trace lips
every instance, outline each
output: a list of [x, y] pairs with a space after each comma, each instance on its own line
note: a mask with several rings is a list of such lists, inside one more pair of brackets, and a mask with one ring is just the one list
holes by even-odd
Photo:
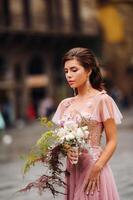
[[74, 81], [68, 81], [68, 82], [70, 85], [74, 83]]

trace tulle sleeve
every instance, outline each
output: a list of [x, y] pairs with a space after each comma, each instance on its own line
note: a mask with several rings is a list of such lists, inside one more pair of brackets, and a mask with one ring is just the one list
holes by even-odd
[[99, 103], [99, 112], [98, 116], [99, 120], [97, 120], [102, 122], [106, 121], [108, 119], [114, 119], [114, 120], [116, 124], [120, 124], [121, 123], [122, 115], [115, 102], [109, 95], [102, 95], [102, 97]]
[[52, 120], [55, 124], [59, 124], [60, 119], [64, 111], [64, 104], [63, 106], [64, 102], [65, 101], [61, 101], [57, 108], [57, 109], [52, 118]]

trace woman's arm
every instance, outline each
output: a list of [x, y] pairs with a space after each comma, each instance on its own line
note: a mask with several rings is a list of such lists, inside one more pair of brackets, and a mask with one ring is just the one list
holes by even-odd
[[110, 119], [106, 120], [104, 123], [103, 121], [106, 137], [106, 145], [99, 159], [97, 160], [96, 165], [100, 167], [98, 168], [102, 168], [108, 161], [111, 157], [115, 150], [117, 145], [117, 130], [116, 125], [113, 119]]
[[86, 176], [84, 184], [84, 189], [88, 195], [90, 192], [93, 195], [95, 189], [97, 188], [98, 192], [100, 189], [100, 172], [104, 166], [108, 161], [111, 157], [115, 150], [117, 145], [117, 132], [116, 125], [114, 121], [114, 119], [109, 119], [104, 122], [104, 126], [106, 137], [106, 145], [101, 155], [94, 165], [92, 167], [91, 172], [89, 172], [88, 176]]

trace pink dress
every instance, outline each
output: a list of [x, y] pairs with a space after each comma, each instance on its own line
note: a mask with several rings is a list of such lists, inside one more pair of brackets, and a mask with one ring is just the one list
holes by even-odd
[[84, 181], [86, 174], [90, 170], [92, 165], [94, 164], [101, 154], [103, 150], [100, 143], [102, 134], [104, 129], [103, 122], [110, 118], [114, 119], [115, 123], [117, 124], [121, 123], [122, 116], [117, 106], [112, 98], [107, 94], [105, 90], [104, 90], [93, 96], [88, 98], [81, 108], [78, 109], [78, 111], [73, 109], [77, 97], [73, 97], [65, 99], [60, 103], [54, 116], [52, 121], [58, 124], [62, 120], [74, 120], [77, 122], [80, 115], [82, 115], [86, 120], [90, 134], [89, 139], [90, 137], [90, 143], [91, 149], [89, 147], [89, 152], [86, 147], [83, 152], [79, 158], [78, 164], [72, 165], [68, 159], [67, 162], [67, 169], [70, 173], [70, 175], [66, 176], [66, 180], [68, 185], [67, 190], [67, 196], [65, 196], [65, 200], [119, 200], [119, 196], [117, 190], [112, 172], [110, 168], [109, 164], [106, 164], [102, 170], [100, 176], [100, 193], [96, 189], [93, 195], [86, 195], [83, 189], [84, 187]]

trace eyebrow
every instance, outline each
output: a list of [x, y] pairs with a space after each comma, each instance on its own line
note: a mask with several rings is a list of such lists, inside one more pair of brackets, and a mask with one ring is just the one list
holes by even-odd
[[[75, 68], [77, 68], [77, 66], [74, 66], [70, 67], [70, 69]], [[66, 66], [65, 68], [64, 66], [64, 70], [67, 70]]]

